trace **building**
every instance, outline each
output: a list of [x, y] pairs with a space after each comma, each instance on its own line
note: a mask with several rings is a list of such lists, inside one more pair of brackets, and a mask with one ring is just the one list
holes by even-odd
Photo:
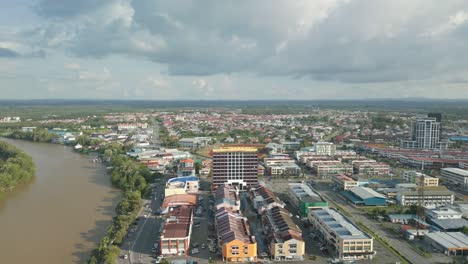
[[425, 213], [427, 217], [427, 221], [435, 226], [441, 230], [446, 231], [452, 232], [456, 231], [460, 231], [466, 226], [468, 226], [468, 221], [462, 218], [463, 214], [460, 212], [448, 207], [439, 207], [441, 208], [429, 209], [425, 209]]
[[251, 187], [249, 190], [250, 198], [252, 202], [252, 204], [254, 208], [257, 212], [259, 214], [263, 213], [266, 210], [268, 210], [274, 207], [284, 207], [284, 205], [282, 201], [269, 189], [262, 185], [258, 185], [260, 186]]
[[448, 207], [438, 207], [440, 208], [430, 209], [425, 209], [426, 216], [431, 219], [461, 219], [462, 217], [462, 213]]
[[283, 141], [281, 142], [283, 150], [283, 151], [287, 152], [292, 151], [296, 151], [300, 149], [300, 142], [290, 141]]
[[309, 185], [302, 183], [289, 183], [289, 187], [288, 194], [291, 205], [297, 208], [301, 216], [307, 217], [308, 213], [310, 209], [318, 208], [328, 206], [328, 204], [319, 194], [312, 190], [312, 189]]
[[313, 171], [316, 173], [319, 178], [326, 179], [331, 179], [332, 176], [340, 174], [350, 174], [353, 172], [353, 168], [351, 165], [339, 162], [340, 161], [334, 161], [330, 162], [328, 161], [324, 161], [322, 162], [318, 162], [314, 163], [313, 167]]
[[247, 218], [243, 217], [240, 213], [235, 212], [222, 208], [215, 214], [215, 222], [218, 240], [222, 250], [223, 261], [230, 262], [251, 262], [256, 260], [257, 254], [257, 243], [254, 236], [250, 234], [250, 229]]
[[385, 196], [377, 192], [372, 189], [365, 187], [356, 186], [351, 188], [344, 192], [343, 193], [343, 194], [349, 201], [355, 205], [360, 206], [386, 206], [387, 204], [387, 200]]
[[400, 205], [405, 206], [417, 205], [421, 202], [423, 206], [431, 208], [453, 204], [455, 197], [454, 192], [450, 191], [444, 186], [436, 186], [432, 187], [424, 187], [424, 193], [421, 193], [420, 187], [408, 190], [404, 190], [397, 192], [396, 199]]
[[342, 260], [372, 259], [376, 252], [373, 251], [373, 239], [372, 237], [356, 227], [350, 220], [332, 208], [326, 207], [309, 211], [309, 220], [314, 228], [326, 242], [332, 255]]
[[318, 155], [333, 156], [334, 156], [336, 151], [336, 146], [334, 143], [328, 142], [322, 142], [320, 141], [314, 144], [315, 153]]
[[227, 185], [223, 185], [216, 189], [214, 196], [215, 200], [215, 207], [218, 211], [219, 210], [223, 208], [228, 209], [231, 211], [238, 211], [240, 210], [240, 206], [239, 189], [234, 186]]
[[179, 143], [181, 147], [185, 149], [202, 148], [208, 146], [212, 139], [209, 137], [195, 137], [191, 138], [183, 138], [179, 140]]
[[425, 239], [434, 249], [442, 251], [445, 255], [461, 255], [466, 256], [468, 253], [468, 236], [460, 232], [433, 232], [425, 234]]
[[168, 212], [168, 217], [165, 222], [160, 237], [160, 251], [162, 255], [188, 255], [188, 250], [190, 246], [190, 238], [192, 230], [193, 216], [193, 208], [185, 206], [180, 206], [173, 208]]
[[258, 164], [257, 147], [241, 146], [227, 146], [219, 148], [213, 149], [213, 167], [212, 171], [213, 189], [223, 184], [238, 185], [241, 189], [245, 189], [249, 186], [254, 186], [258, 184]]
[[463, 169], [468, 170], [468, 161], [466, 162], [464, 162], [460, 161], [459, 164], [459, 168]]
[[372, 176], [382, 176], [389, 175], [390, 171], [390, 166], [387, 164], [379, 162], [367, 162], [369, 163], [363, 162], [353, 162], [353, 167], [354, 173], [361, 175]]
[[404, 171], [403, 174], [403, 179], [407, 182], [411, 183], [415, 183], [418, 186], [422, 186], [420, 185], [427, 186], [438, 186], [439, 184], [439, 179], [435, 177], [428, 175], [415, 171]]
[[468, 170], [465, 170], [457, 168], [445, 168], [441, 170], [441, 172], [440, 179], [445, 183], [456, 185], [458, 187], [463, 189], [468, 190]]
[[177, 173], [179, 177], [181, 177], [195, 175], [195, 162], [194, 160], [190, 158], [186, 158], [179, 161], [179, 163]]
[[359, 182], [350, 177], [343, 174], [338, 174], [340, 175], [334, 175], [332, 178], [332, 182], [338, 189], [343, 190], [347, 190], [353, 187], [355, 187], [359, 185]]
[[270, 241], [269, 248], [272, 259], [277, 260], [303, 260], [305, 252], [305, 243], [302, 237], [302, 231], [292, 220], [290, 212], [284, 208], [275, 206], [263, 212], [262, 217], [262, 221], [264, 224], [264, 228], [266, 235], [266, 240]]
[[167, 181], [165, 189], [165, 197], [179, 194], [194, 193], [198, 193], [199, 187], [199, 178], [194, 176], [188, 176], [184, 177], [178, 177], [170, 179]]
[[197, 201], [196, 195], [194, 194], [174, 194], [176, 195], [166, 196], [163, 201], [162, 208], [165, 209], [172, 207], [181, 206], [195, 206]]
[[410, 140], [400, 140], [400, 147], [408, 149], [415, 149], [444, 150], [448, 148], [448, 141], [441, 141], [441, 122], [437, 121], [438, 117], [427, 117], [425, 118], [418, 118], [411, 123]]

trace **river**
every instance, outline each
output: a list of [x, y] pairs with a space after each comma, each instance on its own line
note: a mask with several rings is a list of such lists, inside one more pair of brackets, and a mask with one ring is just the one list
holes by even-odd
[[85, 156], [72, 152], [70, 148], [60, 145], [13, 140], [0, 138], [20, 148], [32, 157], [36, 165], [36, 176], [32, 181], [19, 187], [0, 198], [0, 263], [18, 263], [53, 264], [82, 263], [88, 258], [91, 251], [102, 238], [111, 222], [115, 205], [119, 197], [119, 191], [113, 188], [102, 164], [93, 163]]

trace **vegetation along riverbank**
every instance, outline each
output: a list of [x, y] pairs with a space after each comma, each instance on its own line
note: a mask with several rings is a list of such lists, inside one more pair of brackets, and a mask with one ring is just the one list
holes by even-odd
[[14, 146], [4, 141], [0, 141], [0, 193], [7, 192], [12, 190], [19, 184], [27, 182], [33, 178], [35, 171], [35, 166], [33, 161], [31, 157], [21, 150]]

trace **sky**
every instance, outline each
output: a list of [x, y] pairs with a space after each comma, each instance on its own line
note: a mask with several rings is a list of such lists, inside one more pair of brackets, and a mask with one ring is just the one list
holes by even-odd
[[460, 0], [222, 0], [0, 0], [0, 99], [109, 99], [190, 100], [345, 99], [402, 98], [468, 99], [468, 1]]

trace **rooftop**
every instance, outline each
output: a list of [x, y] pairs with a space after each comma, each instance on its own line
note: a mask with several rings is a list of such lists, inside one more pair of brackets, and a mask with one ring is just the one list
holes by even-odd
[[322, 201], [322, 198], [307, 185], [303, 183], [289, 183], [289, 187], [294, 195], [300, 200], [304, 202], [311, 202]]
[[468, 236], [460, 232], [431, 232], [433, 233], [428, 233], [425, 235], [447, 249], [452, 250], [458, 250], [462, 249], [464, 250], [468, 250]]
[[377, 192], [372, 189], [365, 187], [356, 186], [349, 189], [349, 190], [362, 199], [376, 198], [381, 198], [385, 199], [387, 198], [383, 195]]
[[337, 236], [343, 239], [370, 239], [371, 237], [359, 229], [352, 223], [346, 218], [335, 210], [328, 207], [323, 208], [311, 211], [311, 214], [315, 215], [316, 217], [321, 219], [325, 225], [327, 225], [329, 229], [333, 231]]
[[457, 168], [443, 168], [442, 171], [446, 171], [451, 173], [458, 174], [462, 176], [468, 177], [468, 170], [465, 170]]

